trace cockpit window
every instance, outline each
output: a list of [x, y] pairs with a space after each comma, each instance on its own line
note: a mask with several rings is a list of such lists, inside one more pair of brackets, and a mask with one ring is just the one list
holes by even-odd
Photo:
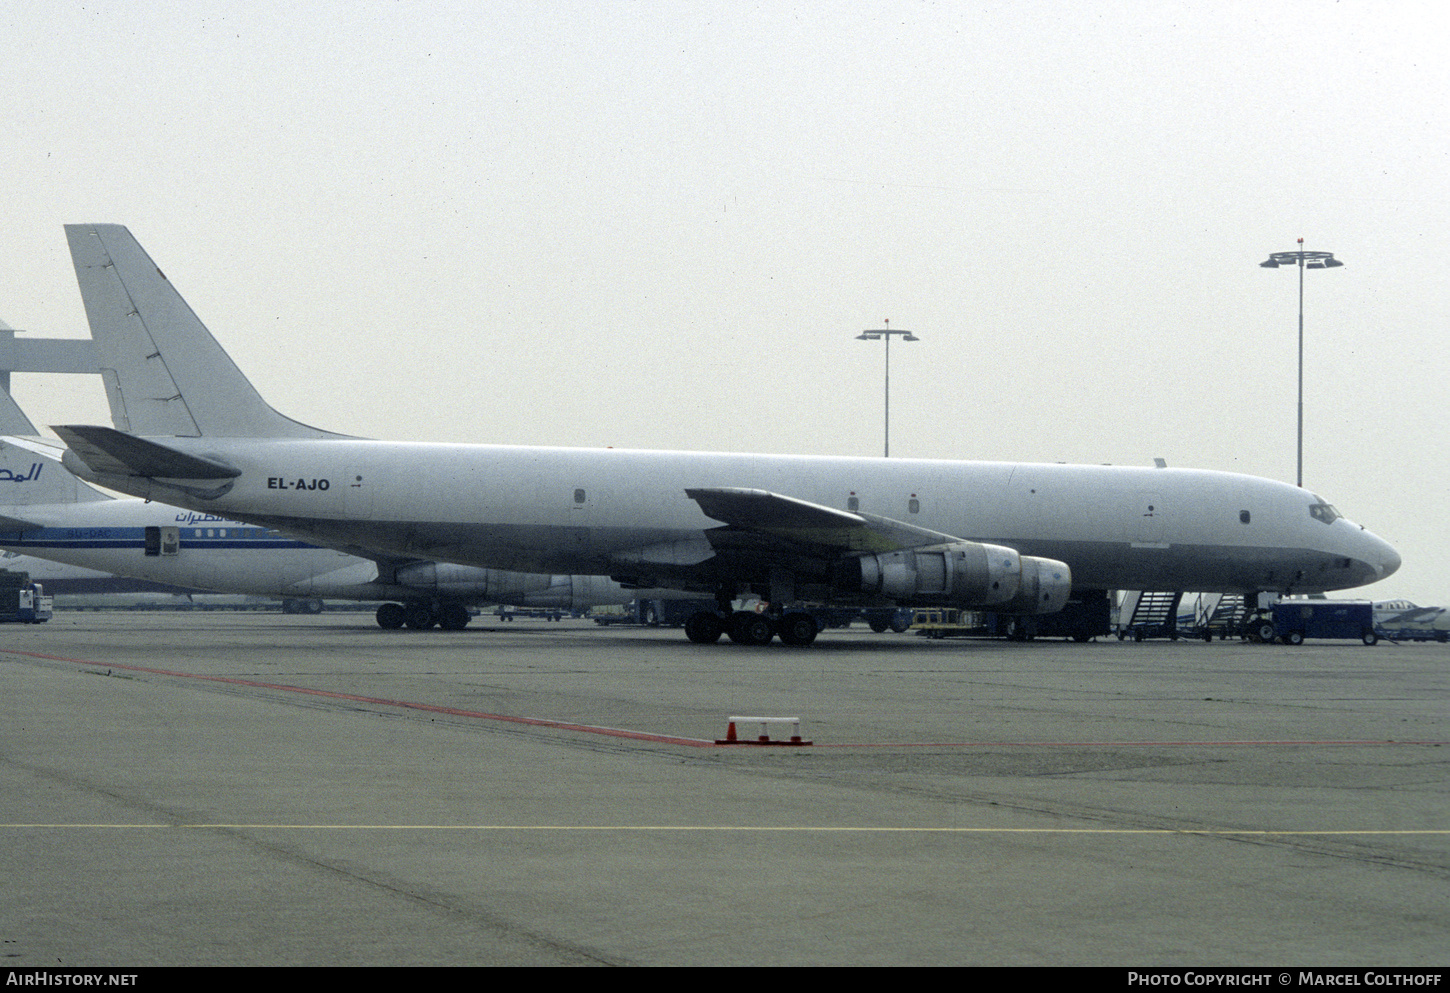
[[1336, 520], [1342, 516], [1333, 505], [1326, 503], [1317, 503], [1309, 506], [1309, 513], [1313, 518], [1326, 524], [1331, 524]]

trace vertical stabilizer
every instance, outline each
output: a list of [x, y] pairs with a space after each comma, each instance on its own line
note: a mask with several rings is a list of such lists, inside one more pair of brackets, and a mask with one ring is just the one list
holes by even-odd
[[108, 501], [112, 499], [75, 477], [57, 461], [0, 438], [0, 507], [11, 508], [40, 504], [49, 505]]
[[33, 424], [26, 416], [6, 390], [0, 389], [0, 435], [19, 436], [35, 436], [39, 433]]
[[[102, 501], [110, 498], [79, 480], [53, 459], [0, 438], [0, 506], [14, 506]], [[19, 436], [35, 436], [39, 433], [10, 395], [0, 389], [0, 435]]]
[[345, 437], [307, 426], [277, 413], [263, 399], [125, 227], [118, 225], [65, 225], [66, 234], [117, 430], [140, 436], [180, 436], [324, 438]]

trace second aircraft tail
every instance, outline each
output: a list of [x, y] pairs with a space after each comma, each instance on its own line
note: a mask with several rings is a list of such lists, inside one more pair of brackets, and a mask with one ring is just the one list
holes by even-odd
[[[11, 507], [40, 504], [59, 504], [109, 500], [105, 495], [80, 481], [53, 459], [37, 453], [34, 449], [0, 437], [0, 506]], [[27, 436], [36, 434], [34, 427], [7, 392], [0, 390], [0, 435]], [[12, 516], [0, 515], [0, 530], [22, 529], [26, 524]]]

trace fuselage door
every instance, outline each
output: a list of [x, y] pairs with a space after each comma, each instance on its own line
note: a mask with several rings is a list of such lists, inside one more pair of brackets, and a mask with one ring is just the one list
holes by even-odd
[[174, 556], [178, 554], [180, 545], [179, 534], [179, 528], [172, 526], [163, 527], [153, 526], [147, 526], [144, 530], [144, 556]]

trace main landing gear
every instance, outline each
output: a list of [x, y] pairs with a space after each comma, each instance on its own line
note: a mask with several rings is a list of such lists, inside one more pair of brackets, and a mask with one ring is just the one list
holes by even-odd
[[378, 625], [385, 629], [397, 629], [406, 625], [409, 629], [422, 630], [437, 626], [445, 630], [463, 630], [471, 620], [471, 615], [466, 606], [460, 603], [442, 603], [419, 601], [413, 601], [406, 604], [384, 603], [377, 609], [376, 618]]
[[704, 611], [695, 612], [685, 621], [685, 633], [690, 641], [699, 644], [715, 643], [724, 633], [736, 644], [761, 646], [768, 644], [778, 635], [785, 645], [802, 646], [812, 644], [819, 630], [815, 616], [802, 610], [787, 610], [778, 616], [750, 611], [736, 611], [726, 614]]

